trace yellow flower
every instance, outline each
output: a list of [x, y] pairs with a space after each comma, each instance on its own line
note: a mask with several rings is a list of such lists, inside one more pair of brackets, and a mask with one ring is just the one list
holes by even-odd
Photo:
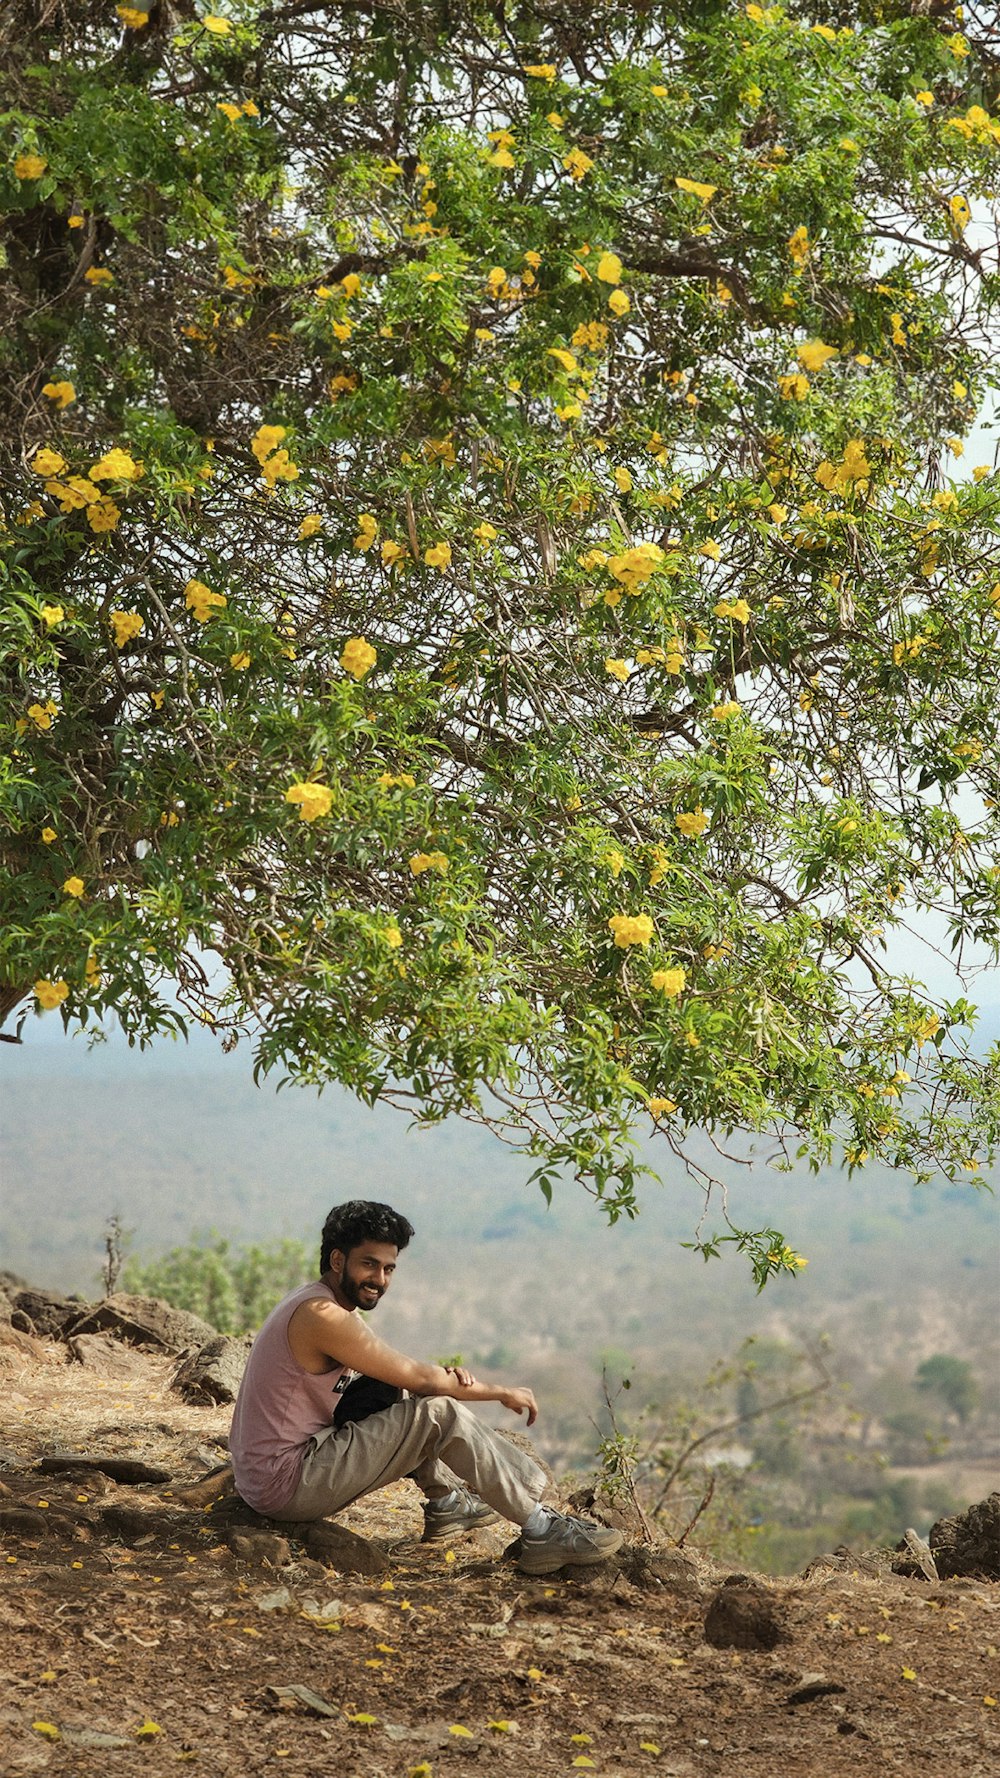
[[30, 181], [40, 178], [47, 168], [48, 163], [45, 157], [31, 152], [24, 152], [17, 156], [14, 162], [14, 174], [20, 181]]
[[571, 150], [564, 158], [562, 163], [575, 182], [580, 182], [592, 169], [595, 162], [578, 147]]
[[378, 534], [378, 522], [374, 515], [367, 513], [361, 513], [357, 521], [358, 532], [354, 540], [354, 548], [362, 553], [366, 553], [372, 546]]
[[282, 449], [275, 452], [264, 460], [261, 465], [261, 473], [272, 492], [277, 480], [292, 481], [299, 478], [300, 472], [299, 468], [291, 459], [287, 450]]
[[557, 69], [555, 65], [544, 63], [523, 66], [523, 71], [527, 76], [543, 80], [550, 84], [555, 80]]
[[381, 936], [388, 947], [395, 950], [402, 946], [403, 940], [401, 932], [397, 925], [392, 924], [384, 928]]
[[618, 490], [623, 493], [629, 493], [633, 487], [633, 478], [627, 468], [620, 466], [614, 469], [613, 478]]
[[612, 576], [632, 594], [637, 594], [664, 560], [664, 552], [657, 544], [644, 543], [608, 558], [607, 567]]
[[39, 730], [46, 731], [51, 728], [53, 720], [59, 713], [57, 704], [50, 699], [43, 705], [36, 702], [27, 707], [27, 716]]
[[47, 447], [43, 447], [35, 455], [30, 465], [34, 473], [43, 476], [57, 476], [63, 472], [67, 466], [66, 460], [58, 452]]
[[135, 481], [143, 475], [143, 467], [141, 463], [137, 463], [129, 453], [119, 448], [112, 448], [88, 471], [89, 479], [95, 482], [102, 480], [116, 480]]
[[630, 311], [631, 303], [627, 293], [620, 289], [614, 289], [608, 297], [608, 308], [620, 319]]
[[932, 107], [935, 103], [935, 97], [929, 90], [921, 90], [914, 94], [915, 101], [928, 108]]
[[599, 280], [610, 285], [617, 285], [621, 282], [622, 270], [622, 262], [617, 254], [607, 251], [600, 256], [595, 274]]
[[121, 610], [113, 610], [108, 617], [114, 634], [115, 646], [121, 650], [127, 643], [137, 637], [144, 626], [144, 619], [140, 614]]
[[84, 273], [85, 281], [96, 287], [108, 287], [114, 283], [114, 274], [106, 267], [91, 267]]
[[484, 521], [474, 529], [472, 535], [479, 541], [485, 544], [496, 539], [498, 533], [495, 527], [487, 521]]
[[85, 979], [88, 986], [93, 989], [98, 989], [102, 984], [102, 977], [97, 956], [92, 952], [88, 956], [85, 966]]
[[670, 999], [679, 997], [686, 985], [686, 970], [680, 966], [673, 966], [668, 968], [653, 970], [650, 979], [652, 988]]
[[109, 532], [116, 527], [121, 516], [120, 508], [109, 498], [104, 497], [87, 507], [87, 518], [91, 529], [96, 533]]
[[697, 196], [703, 204], [708, 204], [714, 196], [718, 188], [714, 185], [701, 183], [684, 177], [676, 177], [674, 181], [676, 187], [682, 191]]
[[301, 522], [298, 532], [298, 539], [303, 540], [314, 535], [322, 529], [323, 521], [321, 515], [313, 513], [305, 516]]
[[353, 272], [347, 274], [341, 279], [340, 284], [346, 298], [353, 299], [360, 295], [362, 287], [359, 275]]
[[218, 101], [216, 107], [230, 122], [234, 122], [240, 119], [243, 114], [240, 106], [230, 101]]
[[56, 627], [63, 622], [65, 615], [64, 608], [60, 605], [46, 605], [41, 606], [40, 615], [48, 628]]
[[811, 250], [807, 225], [799, 225], [793, 232], [788, 242], [788, 252], [797, 269], [802, 269], [808, 261]]
[[60, 978], [54, 981], [40, 979], [33, 984], [33, 991], [43, 1009], [48, 1010], [57, 1006], [68, 996], [69, 988], [65, 980]]
[[487, 275], [486, 282], [487, 287], [492, 295], [497, 296], [505, 287], [507, 283], [507, 273], [504, 267], [498, 266], [493, 266]]
[[699, 805], [694, 811], [681, 811], [675, 817], [675, 825], [681, 833], [688, 837], [697, 837], [703, 834], [709, 825], [709, 817]]
[[63, 893], [72, 898], [78, 899], [83, 897], [85, 889], [84, 881], [78, 875], [71, 875], [62, 884]]
[[238, 671], [242, 671], [248, 669], [251, 664], [251, 657], [249, 653], [245, 651], [236, 651], [229, 656], [229, 663], [232, 669]]
[[205, 29], [214, 35], [223, 36], [230, 34], [232, 27], [231, 21], [227, 18], [212, 14], [202, 15], [201, 23]]
[[654, 924], [650, 916], [644, 914], [633, 916], [619, 913], [611, 916], [608, 921], [608, 928], [613, 935], [615, 946], [623, 949], [635, 946], [647, 946], [654, 936]]
[[809, 378], [799, 372], [778, 377], [778, 387], [782, 398], [800, 401], [804, 399], [808, 393], [810, 388]]
[[41, 830], [41, 839], [44, 844], [49, 845], [53, 843], [57, 837], [56, 830], [48, 826]]
[[488, 158], [488, 163], [502, 170], [512, 169], [516, 164], [514, 157], [507, 147], [499, 147]]
[[387, 539], [382, 542], [381, 549], [381, 558], [383, 565], [390, 568], [406, 557], [409, 553], [404, 545], [394, 540]]
[[378, 777], [376, 781], [380, 788], [384, 789], [403, 788], [414, 788], [416, 783], [414, 775], [408, 772], [395, 773], [383, 772]]
[[451, 564], [452, 556], [451, 544], [443, 540], [425, 549], [423, 558], [426, 565], [437, 568], [443, 574]]
[[653, 1097], [648, 1100], [647, 1108], [652, 1116], [657, 1117], [670, 1114], [677, 1110], [677, 1103], [667, 1097]]
[[751, 608], [745, 599], [740, 598], [735, 601], [719, 600], [713, 609], [715, 615], [729, 618], [744, 625], [748, 622], [751, 616]]
[[449, 866], [449, 859], [440, 850], [429, 853], [420, 852], [410, 857], [409, 866], [412, 874], [416, 877], [428, 871], [435, 871], [442, 875], [448, 872]]
[[604, 854], [603, 861], [616, 881], [620, 875], [626, 863], [624, 854], [616, 847], [612, 847]]
[[197, 622], [204, 624], [212, 617], [213, 613], [226, 607], [227, 603], [226, 595], [212, 591], [206, 584], [196, 579], [191, 579], [185, 587], [185, 603]]
[[311, 822], [330, 813], [332, 802], [332, 792], [329, 787], [310, 781], [300, 781], [292, 784], [285, 793], [285, 801], [299, 806], [300, 819], [306, 822]]
[[738, 701], [732, 700], [715, 705], [711, 710], [710, 715], [715, 721], [724, 721], [738, 714], [741, 707]]
[[838, 354], [838, 349], [827, 345], [818, 339], [803, 343], [797, 350], [798, 361], [806, 371], [816, 371], [821, 370], [828, 360]]
[[704, 542], [699, 548], [699, 554], [713, 561], [718, 561], [721, 556], [721, 550], [719, 545], [715, 540], [709, 539]]
[[961, 59], [969, 55], [969, 43], [961, 33], [956, 33], [944, 40], [945, 45], [956, 59]]
[[780, 503], [772, 503], [768, 508], [768, 514], [774, 524], [778, 526], [784, 524], [788, 517], [788, 508]]
[[358, 682], [366, 676], [377, 662], [377, 651], [362, 637], [352, 637], [345, 643], [340, 659], [340, 664], [345, 671]]
[[260, 463], [274, 451], [286, 436], [287, 430], [284, 426], [263, 424], [257, 431], [251, 441], [251, 451]]
[[546, 355], [555, 358], [557, 362], [564, 370], [572, 372], [578, 368], [576, 359], [573, 353], [563, 348], [551, 347], [546, 349]]
[[628, 681], [630, 670], [626, 661], [619, 658], [607, 658], [604, 663], [605, 671], [610, 675], [623, 683]]
[[971, 219], [971, 210], [967, 200], [962, 194], [956, 193], [949, 200], [949, 210], [952, 222], [958, 233], [962, 233]]
[[73, 383], [67, 380], [51, 381], [42, 387], [42, 394], [49, 398], [61, 410], [71, 404], [76, 398], [76, 392]]

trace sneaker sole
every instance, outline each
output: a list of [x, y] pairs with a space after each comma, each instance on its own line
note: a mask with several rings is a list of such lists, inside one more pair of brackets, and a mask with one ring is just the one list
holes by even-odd
[[423, 1542], [432, 1542], [470, 1533], [499, 1522], [501, 1517], [499, 1513], [491, 1511], [477, 1518], [474, 1522], [465, 1522], [448, 1524], [440, 1527], [425, 1528], [421, 1540]]
[[618, 1551], [624, 1541], [623, 1535], [614, 1545], [601, 1551], [582, 1552], [571, 1555], [561, 1554], [557, 1551], [524, 1552], [518, 1559], [517, 1566], [519, 1571], [528, 1575], [541, 1576], [554, 1573], [564, 1568], [585, 1567], [595, 1566], [612, 1558]]

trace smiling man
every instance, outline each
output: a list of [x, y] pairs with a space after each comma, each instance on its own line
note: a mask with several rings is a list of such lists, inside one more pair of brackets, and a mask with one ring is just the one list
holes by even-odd
[[622, 1534], [541, 1506], [545, 1475], [529, 1455], [479, 1422], [466, 1403], [496, 1401], [532, 1426], [539, 1410], [530, 1387], [479, 1383], [466, 1369], [415, 1360], [382, 1342], [356, 1312], [374, 1310], [392, 1281], [399, 1255], [415, 1232], [407, 1219], [383, 1203], [354, 1200], [332, 1209], [322, 1232], [319, 1279], [292, 1292], [270, 1313], [254, 1343], [234, 1410], [230, 1443], [237, 1488], [249, 1505], [277, 1520], [309, 1520], [338, 1512], [359, 1497], [410, 1475], [425, 1493], [425, 1539], [454, 1536], [504, 1517], [521, 1527], [520, 1569], [528, 1574], [547, 1574], [567, 1565], [593, 1565], [616, 1552]]

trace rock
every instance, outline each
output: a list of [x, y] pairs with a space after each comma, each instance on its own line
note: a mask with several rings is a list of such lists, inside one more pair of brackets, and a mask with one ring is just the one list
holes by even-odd
[[0, 1369], [13, 1369], [21, 1366], [26, 1358], [44, 1362], [46, 1355], [45, 1348], [39, 1339], [23, 1329], [19, 1329], [10, 1322], [0, 1321]]
[[634, 1503], [625, 1496], [614, 1501], [598, 1486], [588, 1485], [568, 1495], [568, 1504], [574, 1513], [581, 1514], [604, 1526], [619, 1530], [632, 1539], [643, 1539], [647, 1533], [647, 1528], [640, 1513]]
[[34, 1508], [19, 1506], [0, 1507], [0, 1532], [7, 1532], [30, 1538], [47, 1535], [51, 1529], [51, 1522], [46, 1512]]
[[929, 1536], [929, 1545], [935, 1561], [938, 1576], [942, 1579], [964, 1577], [994, 1581], [1000, 1580], [1000, 1492], [993, 1492], [983, 1501], [970, 1506], [964, 1513], [941, 1519], [932, 1526]]
[[[16, 1291], [13, 1297], [14, 1310], [13, 1325], [39, 1338], [50, 1339], [63, 1337], [66, 1327], [87, 1307], [80, 1298], [64, 1296], [60, 1293], [27, 1287]], [[19, 1318], [26, 1318], [26, 1323]]]
[[730, 1576], [712, 1598], [705, 1619], [704, 1633], [707, 1643], [718, 1648], [734, 1648], [752, 1651], [772, 1651], [780, 1642], [789, 1640], [776, 1599], [763, 1587], [747, 1576]]
[[138, 1351], [107, 1334], [81, 1334], [70, 1336], [66, 1342], [70, 1359], [107, 1376], [127, 1376], [134, 1375], [144, 1368], [145, 1361]]
[[227, 1462], [212, 1469], [193, 1483], [177, 1485], [172, 1488], [172, 1497], [181, 1504], [187, 1506], [205, 1506], [235, 1492], [235, 1483], [232, 1465]]
[[90, 1456], [74, 1452], [57, 1453], [44, 1455], [35, 1466], [39, 1473], [55, 1475], [68, 1471], [98, 1471], [116, 1482], [128, 1484], [163, 1483], [171, 1479], [170, 1472], [137, 1460], [101, 1455]]
[[170, 1378], [170, 1385], [187, 1401], [195, 1405], [215, 1405], [235, 1402], [253, 1340], [250, 1334], [236, 1338], [218, 1335], [202, 1345], [194, 1352], [184, 1355]]
[[357, 1534], [327, 1520], [320, 1520], [306, 1527], [303, 1538], [309, 1555], [322, 1561], [340, 1572], [370, 1575], [385, 1573], [390, 1567], [390, 1562], [384, 1551]]
[[226, 1540], [230, 1550], [240, 1560], [258, 1566], [278, 1568], [288, 1565], [291, 1561], [291, 1551], [287, 1539], [277, 1533], [260, 1530], [233, 1530], [229, 1532]]
[[201, 1548], [197, 1534], [198, 1528], [165, 1513], [142, 1509], [130, 1504], [111, 1504], [100, 1508], [100, 1518], [103, 1530], [133, 1547], [140, 1547], [154, 1542], [162, 1546], [176, 1545], [185, 1548]]
[[938, 1579], [938, 1572], [933, 1555], [928, 1545], [912, 1528], [908, 1528], [900, 1542], [896, 1545], [891, 1565], [894, 1573], [911, 1578]]
[[846, 1693], [846, 1687], [841, 1683], [829, 1680], [822, 1673], [804, 1673], [793, 1691], [788, 1694], [785, 1701], [787, 1705], [795, 1707], [813, 1702], [825, 1696]]
[[174, 1308], [162, 1300], [124, 1293], [116, 1293], [87, 1309], [66, 1327], [66, 1334], [76, 1337], [82, 1334], [110, 1333], [117, 1339], [130, 1344], [178, 1354], [188, 1347], [199, 1347], [216, 1338], [218, 1332], [198, 1316]]
[[706, 1590], [696, 1562], [681, 1550], [637, 1545], [623, 1549], [615, 1559], [625, 1577], [634, 1585], [646, 1591], [662, 1589], [681, 1596], [698, 1597]]

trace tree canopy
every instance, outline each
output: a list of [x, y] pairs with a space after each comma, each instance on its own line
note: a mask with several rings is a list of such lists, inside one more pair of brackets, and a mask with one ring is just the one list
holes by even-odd
[[[994, 387], [999, 64], [987, 9], [886, 0], [836, 6], [473, 0], [219, 0], [219, 13], [183, 0], [117, 7], [101, 0], [11, 0], [0, 23], [3, 449], [0, 974], [5, 1015], [58, 1006], [67, 1026], [96, 1025], [111, 1008], [136, 1042], [197, 1016], [231, 1043], [248, 1032], [261, 1070], [484, 1121], [534, 1156], [543, 1189], [568, 1168], [616, 1215], [635, 1203], [634, 1131], [656, 1129], [669, 1162], [691, 1130], [769, 1132], [787, 1151], [964, 1176], [982, 1165], [1000, 1126], [996, 1071], [968, 1053], [968, 1002], [937, 1004], [884, 954], [895, 928], [943, 908], [956, 941], [998, 946], [998, 480], [992, 464], [962, 465], [963, 442]], [[764, 1276], [798, 1262], [777, 1236], [720, 1222]]]

